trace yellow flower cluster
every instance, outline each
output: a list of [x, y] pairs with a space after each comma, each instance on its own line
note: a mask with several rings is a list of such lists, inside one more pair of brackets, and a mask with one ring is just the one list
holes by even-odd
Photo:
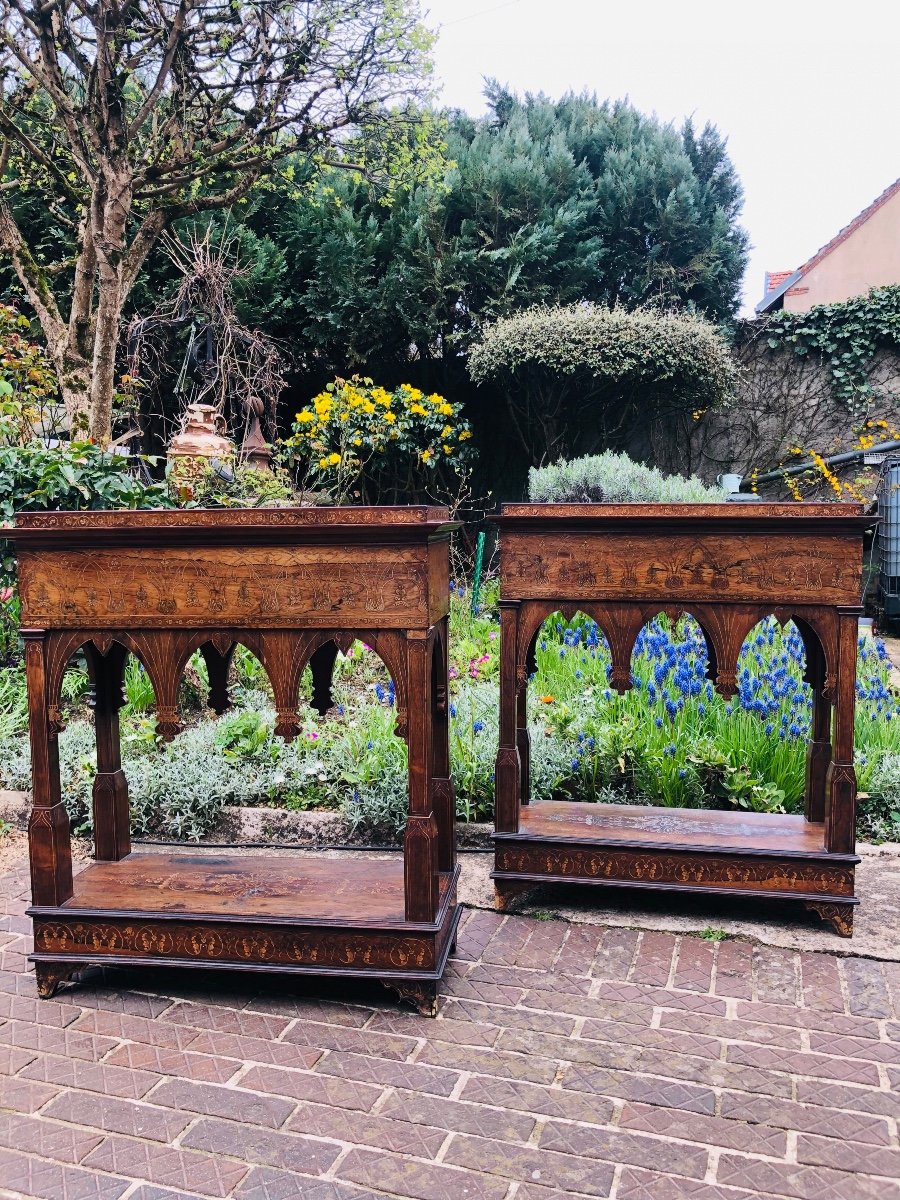
[[858, 445], [865, 450], [869, 449], [887, 437], [891, 439], [900, 439], [900, 432], [894, 428], [884, 419], [878, 420], [867, 420], [863, 426], [863, 430], [876, 430], [881, 432], [875, 433], [868, 433], [862, 432], [858, 434]]
[[[804, 451], [801, 446], [791, 446], [788, 453], [798, 456], [809, 456], [815, 468], [832, 489], [836, 499], [842, 499], [844, 492], [859, 503], [867, 503], [867, 498], [859, 485], [845, 481], [840, 481], [821, 455], [815, 450]], [[799, 502], [804, 500], [802, 484], [797, 477], [785, 474], [784, 479], [793, 499]], [[866, 435], [860, 433], [859, 440], [860, 448], [867, 449], [876, 442], [874, 438], [867, 440]], [[887, 422], [866, 422], [867, 426], [877, 425], [887, 429]]]
[[787, 486], [794, 500], [800, 503], [803, 499], [803, 494], [800, 486], [795, 477], [786, 475], [785, 480]]
[[427, 396], [419, 389], [407, 384], [401, 384], [399, 390], [405, 396], [410, 412], [422, 416], [430, 416], [429, 407], [440, 415], [446, 417], [453, 415], [453, 406], [447, 402], [445, 398], [437, 393], [432, 393]]
[[814, 451], [810, 451], [810, 456], [813, 462], [825, 481], [829, 484], [839, 500], [842, 494], [842, 487], [840, 482], [830, 469], [821, 455]]
[[391, 470], [389, 454], [409, 457], [431, 468], [440, 460], [465, 462], [466, 452], [461, 446], [473, 436], [467, 424], [459, 419], [460, 406], [452, 404], [437, 392], [428, 394], [406, 382], [391, 391], [373, 384], [371, 379], [354, 376], [351, 380], [337, 378], [296, 413], [293, 435], [288, 444], [309, 464], [342, 477], [352, 474], [362, 475], [374, 455], [382, 455], [380, 470]]

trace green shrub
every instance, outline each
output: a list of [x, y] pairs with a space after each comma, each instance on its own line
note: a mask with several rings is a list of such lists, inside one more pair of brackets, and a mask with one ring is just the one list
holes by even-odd
[[277, 461], [273, 462], [272, 470], [261, 470], [246, 464], [226, 464], [219, 471], [206, 461], [189, 458], [183, 466], [177, 466], [170, 477], [170, 490], [189, 507], [233, 507], [250, 508], [285, 505], [293, 502], [294, 494], [288, 474]]
[[578, 304], [565, 307], [536, 307], [489, 324], [469, 356], [468, 370], [475, 383], [495, 385], [503, 393], [514, 428], [533, 463], [578, 449], [612, 445], [626, 431], [723, 406], [731, 399], [737, 373], [727, 343], [713, 325], [699, 316]]
[[868, 793], [861, 793], [858, 804], [858, 814], [857, 829], [859, 836], [878, 841], [885, 840], [900, 841], [900, 753], [888, 753], [881, 756], [872, 770]]
[[9, 668], [0, 670], [0, 739], [8, 738], [20, 733], [27, 729], [28, 716], [27, 709], [27, 698], [24, 675], [21, 671]]
[[666, 476], [656, 468], [635, 462], [625, 454], [608, 451], [598, 455], [588, 456], [568, 461], [564, 459], [543, 468], [531, 468], [529, 475], [529, 499], [534, 502], [580, 503], [599, 502], [614, 503], [637, 502], [679, 503], [684, 502], [718, 502], [724, 498], [721, 489], [708, 488], [698, 477]]
[[[133, 474], [127, 458], [106, 452], [90, 442], [66, 442], [50, 447], [36, 439], [23, 445], [4, 443], [3, 422], [0, 418], [0, 530], [4, 523], [11, 524], [15, 511], [30, 511], [169, 507], [166, 485], [144, 482]], [[10, 542], [0, 539], [0, 588], [15, 585], [15, 562]]]

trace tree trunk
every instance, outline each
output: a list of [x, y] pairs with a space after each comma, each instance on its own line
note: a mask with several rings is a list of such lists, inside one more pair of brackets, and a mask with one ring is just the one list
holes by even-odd
[[90, 363], [73, 354], [68, 337], [60, 355], [54, 354], [53, 349], [49, 348], [56, 368], [60, 391], [66, 412], [70, 436], [74, 439], [84, 439], [90, 433], [90, 407], [91, 373]]
[[132, 177], [127, 163], [107, 164], [94, 191], [91, 216], [97, 277], [96, 310], [93, 323], [93, 341], [90, 386], [90, 435], [99, 445], [107, 445], [112, 435], [113, 400], [115, 389], [115, 367], [122, 313], [127, 291], [124, 281], [126, 251], [127, 217], [132, 205]]
[[99, 291], [94, 336], [93, 359], [91, 367], [89, 405], [91, 439], [101, 445], [108, 443], [112, 435], [113, 400], [115, 389], [115, 364], [123, 304], [122, 291], [117, 272], [101, 262], [99, 273]]

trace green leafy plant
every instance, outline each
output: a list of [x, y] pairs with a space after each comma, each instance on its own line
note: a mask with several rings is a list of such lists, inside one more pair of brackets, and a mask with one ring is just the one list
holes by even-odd
[[[0, 585], [0, 666], [20, 657], [21, 651], [21, 644], [19, 635], [21, 606], [18, 594], [14, 586], [8, 585], [4, 586]], [[6, 564], [4, 556], [4, 546], [10, 545], [0, 538], [0, 580], [5, 573]], [[9, 570], [14, 569], [14, 562], [10, 552], [8, 566]]]
[[125, 664], [124, 677], [124, 693], [126, 700], [126, 704], [123, 710], [123, 716], [140, 715], [145, 714], [151, 710], [155, 703], [155, 695], [152, 682], [149, 675], [141, 662], [133, 656], [129, 656]]
[[[51, 447], [37, 440], [21, 445], [4, 444], [0, 435], [0, 530], [4, 523], [11, 524], [15, 511], [38, 511], [64, 509], [92, 509], [168, 507], [170, 503], [165, 485], [144, 482], [133, 474], [127, 458], [104, 451], [91, 442], [65, 442]], [[0, 587], [13, 586], [15, 581], [15, 563], [10, 544], [0, 539]]]
[[707, 926], [699, 934], [700, 938], [706, 941], [717, 943], [726, 940], [728, 936], [727, 932], [721, 929]]
[[0, 304], [0, 447], [23, 446], [34, 440], [37, 430], [46, 435], [51, 433], [57, 417], [54, 404], [58, 394], [58, 385], [52, 365], [44, 347], [30, 339], [30, 320], [8, 304]]
[[230, 715], [220, 722], [216, 736], [215, 743], [225, 757], [231, 759], [252, 757], [268, 746], [273, 732], [261, 713], [251, 710]]
[[867, 773], [867, 786], [858, 796], [858, 828], [861, 835], [873, 841], [900, 841], [900, 748], [895, 747], [881, 754], [871, 754], [875, 764]]
[[289, 504], [294, 494], [288, 472], [276, 460], [271, 471], [261, 470], [245, 464], [224, 464], [218, 468], [207, 462], [193, 459], [187, 474], [180, 476], [176, 470], [170, 477], [170, 492], [175, 502], [188, 507], [235, 507], [250, 508]]
[[0, 739], [11, 737], [26, 731], [28, 718], [27, 707], [27, 697], [24, 676], [20, 670], [10, 668], [0, 669]]

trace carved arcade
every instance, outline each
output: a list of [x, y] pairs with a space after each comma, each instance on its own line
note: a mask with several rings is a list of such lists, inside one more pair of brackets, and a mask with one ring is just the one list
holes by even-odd
[[[19, 514], [12, 534], [18, 554], [34, 771], [34, 805], [30, 824], [35, 960], [43, 995], [86, 963], [159, 963], [376, 977], [430, 1011], [457, 923], [453, 787], [450, 779], [447, 713], [447, 637], [450, 522], [446, 508], [401, 508]], [[119, 712], [126, 655], [140, 659], [154, 688], [157, 732], [167, 741], [179, 735], [179, 683], [191, 655], [200, 650], [209, 671], [209, 706], [219, 714], [228, 708], [227, 672], [237, 643], [257, 656], [272, 685], [277, 734], [289, 740], [303, 728], [298, 708], [302, 672], [311, 666], [314, 707], [322, 714], [331, 706], [331, 672], [339, 649], [346, 651], [357, 636], [379, 655], [394, 680], [397, 700], [396, 730], [409, 747], [409, 817], [402, 864], [361, 857], [323, 864], [313, 856], [254, 858], [138, 854], [130, 846], [127, 785], [119, 754]], [[61, 728], [59, 697], [66, 666], [77, 651], [85, 655], [91, 679], [98, 755], [94, 792], [95, 863], [72, 879], [68, 821], [60, 797], [57, 736]]]
[[[846, 937], [852, 932], [856, 784], [853, 762], [856, 645], [862, 574], [862, 531], [871, 521], [857, 504], [596, 505], [504, 504], [499, 517], [501, 554], [501, 716], [496, 772], [495, 878], [500, 906], [527, 887], [546, 880], [792, 897], [803, 900]], [[543, 621], [556, 611], [569, 620], [578, 611], [595, 620], [605, 636], [611, 656], [611, 686], [621, 693], [631, 688], [631, 655], [641, 628], [662, 611], [673, 621], [685, 613], [695, 618], [707, 640], [709, 677], [723, 698], [737, 691], [737, 663], [744, 640], [761, 618], [773, 613], [780, 622], [794, 621], [803, 639], [813, 700], [813, 737], [807, 760], [805, 819], [733, 812], [692, 814], [686, 810], [546, 803], [529, 805], [529, 742], [526, 698], [527, 680], [534, 667], [534, 647]]]

